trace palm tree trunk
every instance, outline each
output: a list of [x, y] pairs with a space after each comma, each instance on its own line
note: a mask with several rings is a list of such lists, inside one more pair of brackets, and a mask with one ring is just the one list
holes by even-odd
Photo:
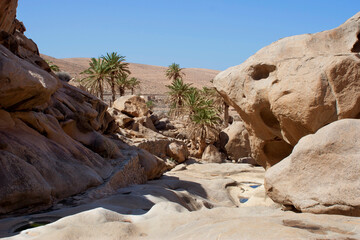
[[111, 85], [112, 97], [112, 101], [115, 102], [116, 97], [115, 82], [113, 74], [111, 77]]
[[119, 87], [119, 90], [120, 96], [124, 96], [125, 92], [125, 91], [124, 87]]
[[104, 100], [103, 96], [103, 92], [102, 79], [99, 79], [98, 82], [99, 82], [99, 86], [100, 98], [102, 100]]

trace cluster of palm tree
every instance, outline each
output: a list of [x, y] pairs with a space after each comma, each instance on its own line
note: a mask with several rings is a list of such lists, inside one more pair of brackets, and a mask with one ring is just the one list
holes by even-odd
[[188, 129], [190, 138], [194, 147], [198, 149], [196, 156], [200, 158], [207, 144], [211, 144], [218, 140], [219, 133], [222, 120], [220, 117], [221, 112], [223, 103], [220, 98], [221, 98], [215, 89], [211, 89], [205, 87], [201, 90], [191, 87], [185, 96], [185, 102], [184, 107], [189, 119], [189, 125]]
[[202, 154], [207, 144], [215, 142], [218, 138], [220, 126], [222, 122], [220, 115], [224, 110], [224, 101], [223, 99], [214, 88], [206, 88], [200, 89], [190, 86], [193, 84], [184, 83], [182, 76], [184, 76], [183, 69], [179, 67], [179, 65], [174, 63], [168, 67], [166, 74], [167, 78], [172, 79], [171, 85], [167, 85], [170, 105], [170, 114], [178, 118], [180, 116], [185, 117], [188, 122], [188, 131], [190, 139], [193, 145], [197, 150], [196, 156], [201, 157]]
[[182, 76], [183, 78], [186, 74], [182, 72], [184, 68], [180, 68], [180, 64], [173, 63], [172, 64], [168, 66], [168, 68], [165, 73], [165, 75], [168, 79], [172, 81], [171, 85], [166, 85], [166, 86], [170, 91], [168, 92], [169, 96], [169, 100], [171, 104], [170, 107], [172, 115], [173, 113], [176, 117], [180, 115], [182, 111], [184, 98], [185, 94], [189, 91], [191, 84], [185, 84], [183, 81]]
[[118, 88], [120, 96], [124, 95], [126, 89], [130, 89], [132, 94], [134, 93], [134, 89], [138, 88], [140, 86], [140, 82], [136, 77], [128, 78], [131, 73], [129, 69], [129, 63], [125, 63], [125, 57], [120, 55], [116, 52], [112, 52], [105, 55], [99, 58], [91, 58], [88, 69], [80, 73], [86, 75], [80, 81], [89, 92], [99, 97], [100, 95], [100, 99], [104, 100], [104, 87], [106, 83], [111, 87], [112, 99], [113, 103], [116, 99], [116, 88]]

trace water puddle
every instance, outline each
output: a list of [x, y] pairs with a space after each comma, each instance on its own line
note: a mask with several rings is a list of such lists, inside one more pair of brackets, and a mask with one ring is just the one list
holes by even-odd
[[49, 217], [45, 217], [33, 218], [29, 220], [25, 221], [19, 223], [14, 226], [13, 227], [11, 231], [13, 233], [18, 233], [24, 230], [25, 230], [42, 226], [46, 225], [53, 222], [54, 222], [61, 218], [59, 217], [47, 216]]
[[247, 202], [249, 198], [241, 198], [239, 199], [240, 203], [246, 203]]
[[20, 232], [24, 230], [33, 228], [43, 226], [48, 224], [52, 222], [47, 221], [35, 222], [33, 222], [31, 221], [26, 224], [19, 227], [14, 230], [14, 233]]

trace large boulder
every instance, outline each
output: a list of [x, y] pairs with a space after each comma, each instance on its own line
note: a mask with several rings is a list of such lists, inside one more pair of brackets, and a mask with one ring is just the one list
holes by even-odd
[[109, 108], [108, 110], [109, 114], [113, 117], [117, 126], [121, 128], [126, 128], [133, 125], [134, 120], [133, 118], [128, 116], [128, 115], [122, 113], [118, 110], [114, 108]]
[[2, 214], [19, 209], [29, 207], [35, 210], [39, 207], [45, 207], [57, 200], [64, 198], [83, 191], [90, 187], [96, 186], [102, 183], [104, 179], [109, 177], [112, 171], [111, 165], [97, 154], [91, 151], [65, 134], [57, 121], [53, 116], [41, 113], [29, 112], [24, 114], [23, 112], [10, 114], [4, 110], [0, 110], [0, 142], [2, 169], [1, 174], [1, 189], [0, 214]]
[[139, 159], [141, 165], [144, 169], [147, 179], [148, 180], [159, 178], [168, 168], [164, 161], [160, 158], [154, 155], [143, 149], [138, 149], [137, 151]]
[[134, 95], [129, 95], [127, 96], [123, 96], [119, 98], [114, 102], [114, 106], [113, 107], [118, 110], [125, 114], [129, 115], [131, 117], [138, 117], [147, 116], [149, 112], [149, 110], [144, 99], [141, 97]]
[[11, 110], [24, 110], [36, 108], [44, 108], [52, 95], [60, 86], [59, 80], [58, 79], [42, 69], [14, 55], [6, 48], [2, 45], [0, 45], [0, 108], [3, 108]]
[[202, 155], [202, 158], [200, 158], [204, 161], [212, 163], [221, 163], [223, 161], [223, 157], [221, 153], [214, 145], [210, 144], [205, 149]]
[[141, 125], [151, 130], [156, 132], [157, 130], [154, 125], [152, 121], [149, 117], [145, 116], [141, 116], [143, 117], [136, 117], [134, 118], [134, 122], [132, 128], [133, 130], [138, 131], [139, 129], [139, 125]]
[[228, 69], [217, 75], [214, 80], [214, 85], [227, 102], [236, 109], [249, 131], [252, 154], [258, 163], [267, 168], [277, 163], [290, 154], [296, 143], [304, 136], [315, 132], [320, 128], [341, 118], [360, 118], [360, 60], [358, 56], [360, 49], [360, 12], [337, 28], [314, 34], [307, 34], [284, 38], [262, 49], [248, 59], [242, 64]]
[[173, 142], [169, 144], [168, 145], [166, 150], [167, 156], [168, 156], [174, 159], [176, 162], [181, 163], [185, 161], [188, 157], [189, 156], [189, 152], [186, 145], [183, 143], [177, 142]]
[[360, 143], [359, 139], [360, 133], [360, 120], [354, 119], [343, 119], [330, 124], [322, 128], [314, 134], [303, 137], [295, 147], [291, 155], [282, 161], [267, 170], [265, 177], [265, 184], [268, 195], [276, 202], [286, 205], [294, 206], [298, 210], [303, 212], [337, 214], [342, 214], [354, 216], [360, 216]]
[[237, 160], [240, 158], [245, 158], [250, 156], [251, 152], [249, 140], [249, 135], [242, 121], [236, 121], [235, 122], [220, 132], [220, 146], [226, 153], [229, 159], [233, 160]]

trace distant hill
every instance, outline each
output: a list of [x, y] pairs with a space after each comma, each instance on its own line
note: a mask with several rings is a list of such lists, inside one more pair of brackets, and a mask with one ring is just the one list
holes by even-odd
[[[164, 94], [169, 90], [164, 86], [170, 84], [170, 82], [165, 76], [165, 72], [167, 67], [142, 64], [134, 63], [130, 63], [129, 66], [131, 73], [131, 77], [137, 77], [141, 82], [141, 87], [138, 92], [142, 94]], [[81, 72], [88, 68], [89, 64], [90, 58], [69, 58], [57, 59], [43, 54], [40, 56], [47, 60], [51, 61], [59, 67], [63, 71], [68, 72], [71, 76], [76, 78], [80, 78], [80, 72]], [[202, 88], [203, 86], [210, 87], [212, 86], [210, 80], [214, 78], [220, 71], [207, 69], [195, 68], [187, 68], [183, 70], [185, 74], [184, 82], [188, 83], [192, 83], [194, 87]]]

